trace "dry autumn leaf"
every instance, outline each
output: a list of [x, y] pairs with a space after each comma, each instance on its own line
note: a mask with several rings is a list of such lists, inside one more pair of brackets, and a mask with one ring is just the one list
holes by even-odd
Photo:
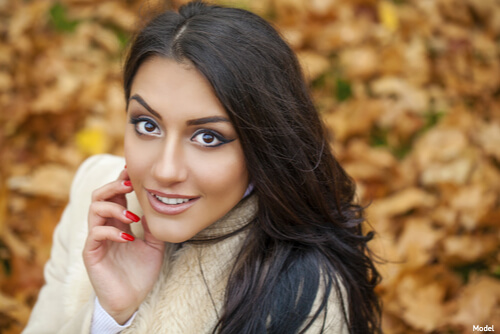
[[457, 310], [453, 317], [448, 321], [452, 324], [459, 325], [464, 329], [463, 333], [473, 333], [473, 325], [480, 326], [491, 326], [500, 327], [500, 311], [498, 307], [500, 300], [500, 282], [493, 278], [481, 276], [482, 277], [475, 277], [461, 292], [461, 297], [456, 305]]
[[[384, 278], [376, 290], [383, 302], [383, 331], [388, 334], [472, 333], [472, 325], [500, 325], [500, 122], [500, 47], [500, 3], [496, 0], [265, 0], [240, 1], [214, 0], [252, 10], [272, 21], [297, 52], [307, 74], [315, 102], [334, 140], [331, 145], [342, 164], [358, 184], [357, 196], [363, 205], [367, 205], [368, 229], [377, 232], [371, 247], [388, 262], [377, 265]], [[92, 0], [0, 1], [0, 194], [0, 333], [19, 333], [23, 328], [42, 282], [43, 264], [49, 255], [51, 234], [63, 207], [74, 171], [86, 156], [97, 153], [121, 154], [125, 108], [120, 74], [125, 46], [132, 32], [152, 10], [166, 3], [160, 0], [102, 1]], [[173, 0], [166, 2], [175, 8], [188, 0]]]
[[40, 165], [31, 175], [11, 177], [8, 181], [8, 186], [11, 191], [17, 191], [32, 196], [44, 196], [63, 201], [67, 199], [74, 172], [63, 166], [55, 164]]

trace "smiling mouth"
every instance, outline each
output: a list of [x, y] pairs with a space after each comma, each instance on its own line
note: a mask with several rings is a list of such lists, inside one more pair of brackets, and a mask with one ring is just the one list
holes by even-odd
[[194, 205], [201, 197], [193, 197], [181, 195], [174, 195], [160, 196], [165, 194], [152, 190], [148, 190], [146, 191], [149, 202], [152, 208], [156, 211], [161, 214], [170, 215], [176, 215], [186, 211]]
[[185, 203], [193, 199], [185, 198], [174, 198], [162, 197], [155, 194], [152, 194], [156, 199], [165, 204], [170, 205], [175, 205]]

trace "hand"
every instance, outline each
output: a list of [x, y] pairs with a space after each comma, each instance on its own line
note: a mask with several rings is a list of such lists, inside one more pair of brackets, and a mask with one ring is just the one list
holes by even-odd
[[126, 210], [127, 204], [125, 194], [133, 191], [132, 186], [123, 181], [129, 181], [127, 171], [123, 170], [117, 180], [94, 191], [88, 217], [89, 231], [83, 253], [84, 262], [92, 284], [101, 305], [119, 324], [125, 323], [134, 313], [152, 288], [158, 277], [161, 268], [164, 251], [164, 242], [157, 240], [150, 232], [145, 217], [141, 218], [144, 231], [144, 240], [136, 239], [131, 235], [130, 223], [140, 219]]

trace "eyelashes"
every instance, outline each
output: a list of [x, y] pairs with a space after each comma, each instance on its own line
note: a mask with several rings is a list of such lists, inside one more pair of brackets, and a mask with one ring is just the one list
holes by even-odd
[[[212, 148], [220, 146], [231, 142], [236, 139], [228, 139], [216, 131], [209, 129], [199, 129], [191, 136], [190, 140], [204, 147], [208, 147]], [[131, 117], [129, 122], [133, 125], [136, 132], [139, 136], [143, 136], [160, 137], [163, 135], [163, 132], [153, 119], [146, 117]]]
[[145, 135], [158, 137], [162, 135], [162, 131], [161, 130], [158, 126], [152, 119], [144, 117], [140, 117], [134, 118], [134, 117], [130, 119], [130, 123], [134, 125], [135, 130], [138, 135]]
[[212, 130], [206, 129], [201, 129], [197, 131], [191, 138], [192, 141], [195, 141], [201, 145], [207, 147], [217, 147], [228, 143], [234, 141], [234, 139], [227, 139], [220, 134]]

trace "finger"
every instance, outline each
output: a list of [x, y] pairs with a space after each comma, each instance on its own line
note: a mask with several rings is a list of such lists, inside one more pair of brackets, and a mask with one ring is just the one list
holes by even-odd
[[101, 246], [103, 242], [108, 241], [116, 242], [121, 243], [126, 243], [135, 240], [133, 236], [129, 234], [124, 232], [117, 228], [112, 226], [97, 226], [92, 228], [89, 232], [85, 249], [85, 251], [90, 252], [96, 249]]
[[118, 195], [123, 195], [132, 192], [133, 188], [128, 176], [128, 172], [124, 169], [120, 174], [117, 180], [111, 182], [95, 190], [92, 194], [92, 201], [105, 201], [110, 199]]
[[89, 209], [89, 219], [88, 217], [89, 230], [95, 226], [102, 226], [106, 224], [110, 219], [114, 219], [127, 225], [133, 222], [138, 222], [141, 218], [129, 211], [123, 206], [116, 203], [110, 202], [92, 202]]
[[126, 164], [125, 167], [120, 173], [117, 180], [129, 180], [128, 171], [126, 167]]

